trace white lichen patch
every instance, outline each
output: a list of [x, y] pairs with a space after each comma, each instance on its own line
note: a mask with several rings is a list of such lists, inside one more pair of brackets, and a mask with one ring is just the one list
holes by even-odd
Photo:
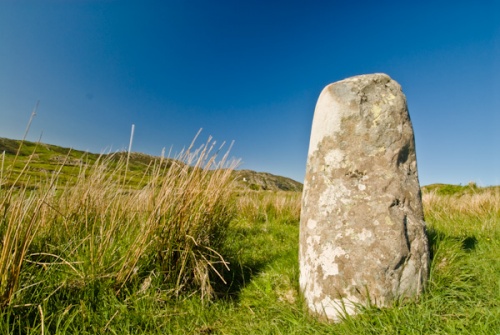
[[346, 315], [352, 315], [356, 314], [356, 303], [359, 301], [354, 297], [350, 297], [343, 299], [332, 299], [328, 296], [325, 296], [323, 299], [313, 304], [309, 304], [309, 308], [319, 314], [326, 315], [327, 318], [336, 322], [340, 322]]
[[351, 192], [346, 186], [342, 184], [342, 182], [338, 180], [330, 181], [328, 186], [323, 193], [319, 196], [319, 208], [327, 208], [331, 210], [330, 208], [336, 208], [337, 204], [336, 203], [340, 201], [343, 205], [348, 205], [352, 202], [350, 198]]
[[319, 259], [318, 255], [314, 251], [315, 245], [311, 243], [313, 241], [308, 241], [306, 248], [303, 251], [301, 247], [301, 256], [299, 261], [300, 265], [300, 273], [299, 282], [301, 290], [304, 294], [304, 298], [311, 304], [311, 302], [320, 300], [324, 295], [323, 290], [323, 286], [321, 283], [319, 274], [318, 269], [319, 263]]
[[336, 203], [340, 202], [345, 205], [349, 205], [351, 202], [350, 195], [351, 193], [339, 180], [333, 181], [319, 197], [319, 207], [322, 211], [321, 215], [326, 216], [339, 206]]
[[329, 276], [335, 276], [339, 274], [339, 270], [338, 265], [335, 260], [338, 257], [342, 256], [346, 254], [345, 250], [337, 246], [335, 248], [330, 244], [323, 249], [318, 259], [318, 264], [321, 268], [323, 273], [323, 279], [325, 279]]
[[312, 219], [309, 219], [307, 223], [307, 225], [308, 229], [312, 229], [311, 230], [315, 229], [317, 225], [317, 221]]
[[363, 241], [372, 240], [373, 236], [373, 235], [372, 231], [368, 230], [364, 228], [363, 228], [362, 232], [357, 235], [359, 236], [357, 236], [360, 241]]
[[339, 274], [338, 264], [337, 264], [334, 262], [328, 262], [328, 264], [325, 262], [326, 263], [322, 264], [323, 274], [323, 279], [325, 279], [330, 276], [335, 276]]
[[314, 245], [315, 244], [319, 244], [321, 237], [318, 235], [312, 235], [314, 236], [309, 236], [307, 239], [307, 244], [308, 248]]
[[325, 167], [332, 168], [339, 168], [341, 167], [344, 160], [344, 155], [342, 151], [338, 149], [334, 149], [330, 151], [324, 156], [325, 163]]

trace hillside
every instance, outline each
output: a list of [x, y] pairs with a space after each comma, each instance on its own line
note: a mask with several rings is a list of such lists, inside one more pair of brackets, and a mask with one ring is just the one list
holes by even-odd
[[[126, 158], [127, 152], [110, 153], [102, 155], [48, 144], [25, 141], [22, 146], [17, 160], [13, 166], [14, 170], [21, 171], [29, 161], [28, 167], [23, 179], [17, 184], [30, 184], [30, 180], [35, 180], [61, 169], [60, 178], [69, 180], [78, 174], [82, 166], [91, 165], [99, 159], [105, 158], [110, 160], [111, 164], [116, 164]], [[302, 184], [289, 178], [274, 175], [269, 173], [246, 170], [234, 170], [233, 175], [237, 189], [284, 191], [302, 191]], [[160, 157], [139, 153], [131, 153], [128, 168], [136, 174], [138, 184], [143, 173], [147, 168], [160, 161]], [[0, 159], [4, 172], [11, 166], [20, 145], [21, 141], [4, 138], [0, 138]], [[14, 180], [6, 180], [8, 184]], [[167, 163], [174, 160], [166, 159]]]
[[244, 188], [249, 188], [253, 190], [268, 190], [275, 191], [279, 190], [288, 191], [302, 191], [303, 185], [296, 181], [286, 177], [278, 176], [269, 173], [263, 172], [257, 172], [249, 170], [235, 170], [234, 173], [236, 182], [239, 187]]

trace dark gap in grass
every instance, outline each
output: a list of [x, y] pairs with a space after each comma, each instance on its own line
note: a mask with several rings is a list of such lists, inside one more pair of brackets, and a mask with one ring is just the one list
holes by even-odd
[[430, 255], [430, 258], [431, 264], [434, 259], [436, 253], [437, 247], [441, 241], [442, 241], [446, 238], [444, 233], [436, 230], [433, 228], [427, 228], [427, 234], [428, 238]]
[[474, 250], [475, 250], [478, 241], [477, 238], [474, 236], [470, 236], [465, 238], [462, 240], [462, 249], [465, 251], [470, 252]]

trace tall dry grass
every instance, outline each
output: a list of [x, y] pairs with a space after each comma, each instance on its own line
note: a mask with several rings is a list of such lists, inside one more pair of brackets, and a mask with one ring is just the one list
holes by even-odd
[[0, 235], [1, 239], [0, 250], [0, 307], [7, 305], [18, 287], [19, 280], [19, 276], [24, 259], [37, 230], [37, 221], [39, 220], [44, 200], [33, 196], [25, 189], [20, 189], [15, 196], [9, 193], [1, 192], [0, 211]]
[[301, 199], [301, 192], [296, 192], [280, 191], [276, 192], [266, 191], [247, 191], [239, 194], [237, 198], [237, 204], [239, 216], [253, 222], [263, 222], [278, 221], [282, 223], [291, 223], [296, 222], [300, 219]]
[[[478, 188], [474, 192], [464, 193], [458, 193], [450, 195], [440, 195], [433, 191], [423, 194], [422, 198], [425, 212], [426, 221], [430, 221], [435, 228], [439, 230], [442, 228], [451, 233], [457, 236], [467, 236], [473, 234], [493, 234], [500, 223], [498, 220], [500, 216], [500, 188]], [[445, 228], [440, 226], [445, 224]]]
[[[65, 185], [58, 180], [58, 173], [47, 176], [46, 180], [36, 182], [31, 190], [12, 186], [0, 189], [0, 305], [10, 305], [19, 287], [21, 269], [26, 262], [32, 263], [55, 278], [59, 276], [60, 280], [49, 296], [59, 291], [80, 289], [97, 282], [105, 281], [118, 292], [131, 281], [142, 281], [147, 284], [153, 275], [178, 294], [186, 289], [198, 290], [205, 299], [213, 294], [212, 281], [218, 274], [217, 267], [225, 261], [217, 251], [226, 229], [235, 212], [234, 204], [231, 200], [231, 172], [238, 163], [228, 159], [229, 150], [224, 153], [210, 138], [204, 145], [194, 149], [194, 140], [189, 148], [172, 159], [160, 158], [139, 177], [126, 169], [128, 162], [121, 159], [117, 164], [114, 155], [104, 155], [94, 164], [82, 163], [79, 175]], [[125, 178], [142, 178], [141, 187], [131, 187]], [[29, 160], [24, 170], [19, 173], [19, 179], [29, 166]], [[1, 168], [2, 184], [6, 174]], [[144, 284], [141, 289], [148, 289]]]
[[[40, 187], [47, 191], [36, 197], [25, 185], [19, 183], [19, 181], [28, 168], [30, 161], [29, 159], [18, 175], [14, 176], [14, 171], [12, 167], [18, 159], [24, 138], [10, 166], [5, 167], [5, 152], [2, 153], [0, 169], [0, 309], [10, 303], [15, 292], [18, 289], [20, 272], [27, 253], [32, 242], [35, 237], [39, 227], [38, 222], [43, 215], [43, 211], [51, 189], [54, 187], [55, 178], [47, 179]], [[29, 129], [32, 120], [36, 112], [33, 111], [27, 130]], [[7, 180], [15, 180], [11, 183], [7, 183]], [[56, 175], [61, 171], [59, 170]]]

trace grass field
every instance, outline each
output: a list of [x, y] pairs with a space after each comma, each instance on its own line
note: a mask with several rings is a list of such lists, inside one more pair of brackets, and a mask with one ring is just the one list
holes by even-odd
[[189, 149], [172, 161], [155, 161], [128, 167], [124, 159], [74, 157], [63, 152], [57, 169], [32, 165], [29, 157], [38, 153], [39, 162], [44, 150], [32, 148], [16, 159], [17, 147], [0, 157], [0, 334], [500, 334], [500, 192], [498, 188], [441, 185], [425, 188], [423, 198], [432, 252], [431, 276], [425, 293], [418, 301], [398, 304], [386, 309], [368, 308], [356, 317], [349, 317], [340, 324], [322, 323], [309, 316], [298, 291], [298, 243], [300, 204], [300, 192], [233, 191], [229, 172], [233, 167], [226, 156], [219, 157], [208, 142], [199, 149]]

